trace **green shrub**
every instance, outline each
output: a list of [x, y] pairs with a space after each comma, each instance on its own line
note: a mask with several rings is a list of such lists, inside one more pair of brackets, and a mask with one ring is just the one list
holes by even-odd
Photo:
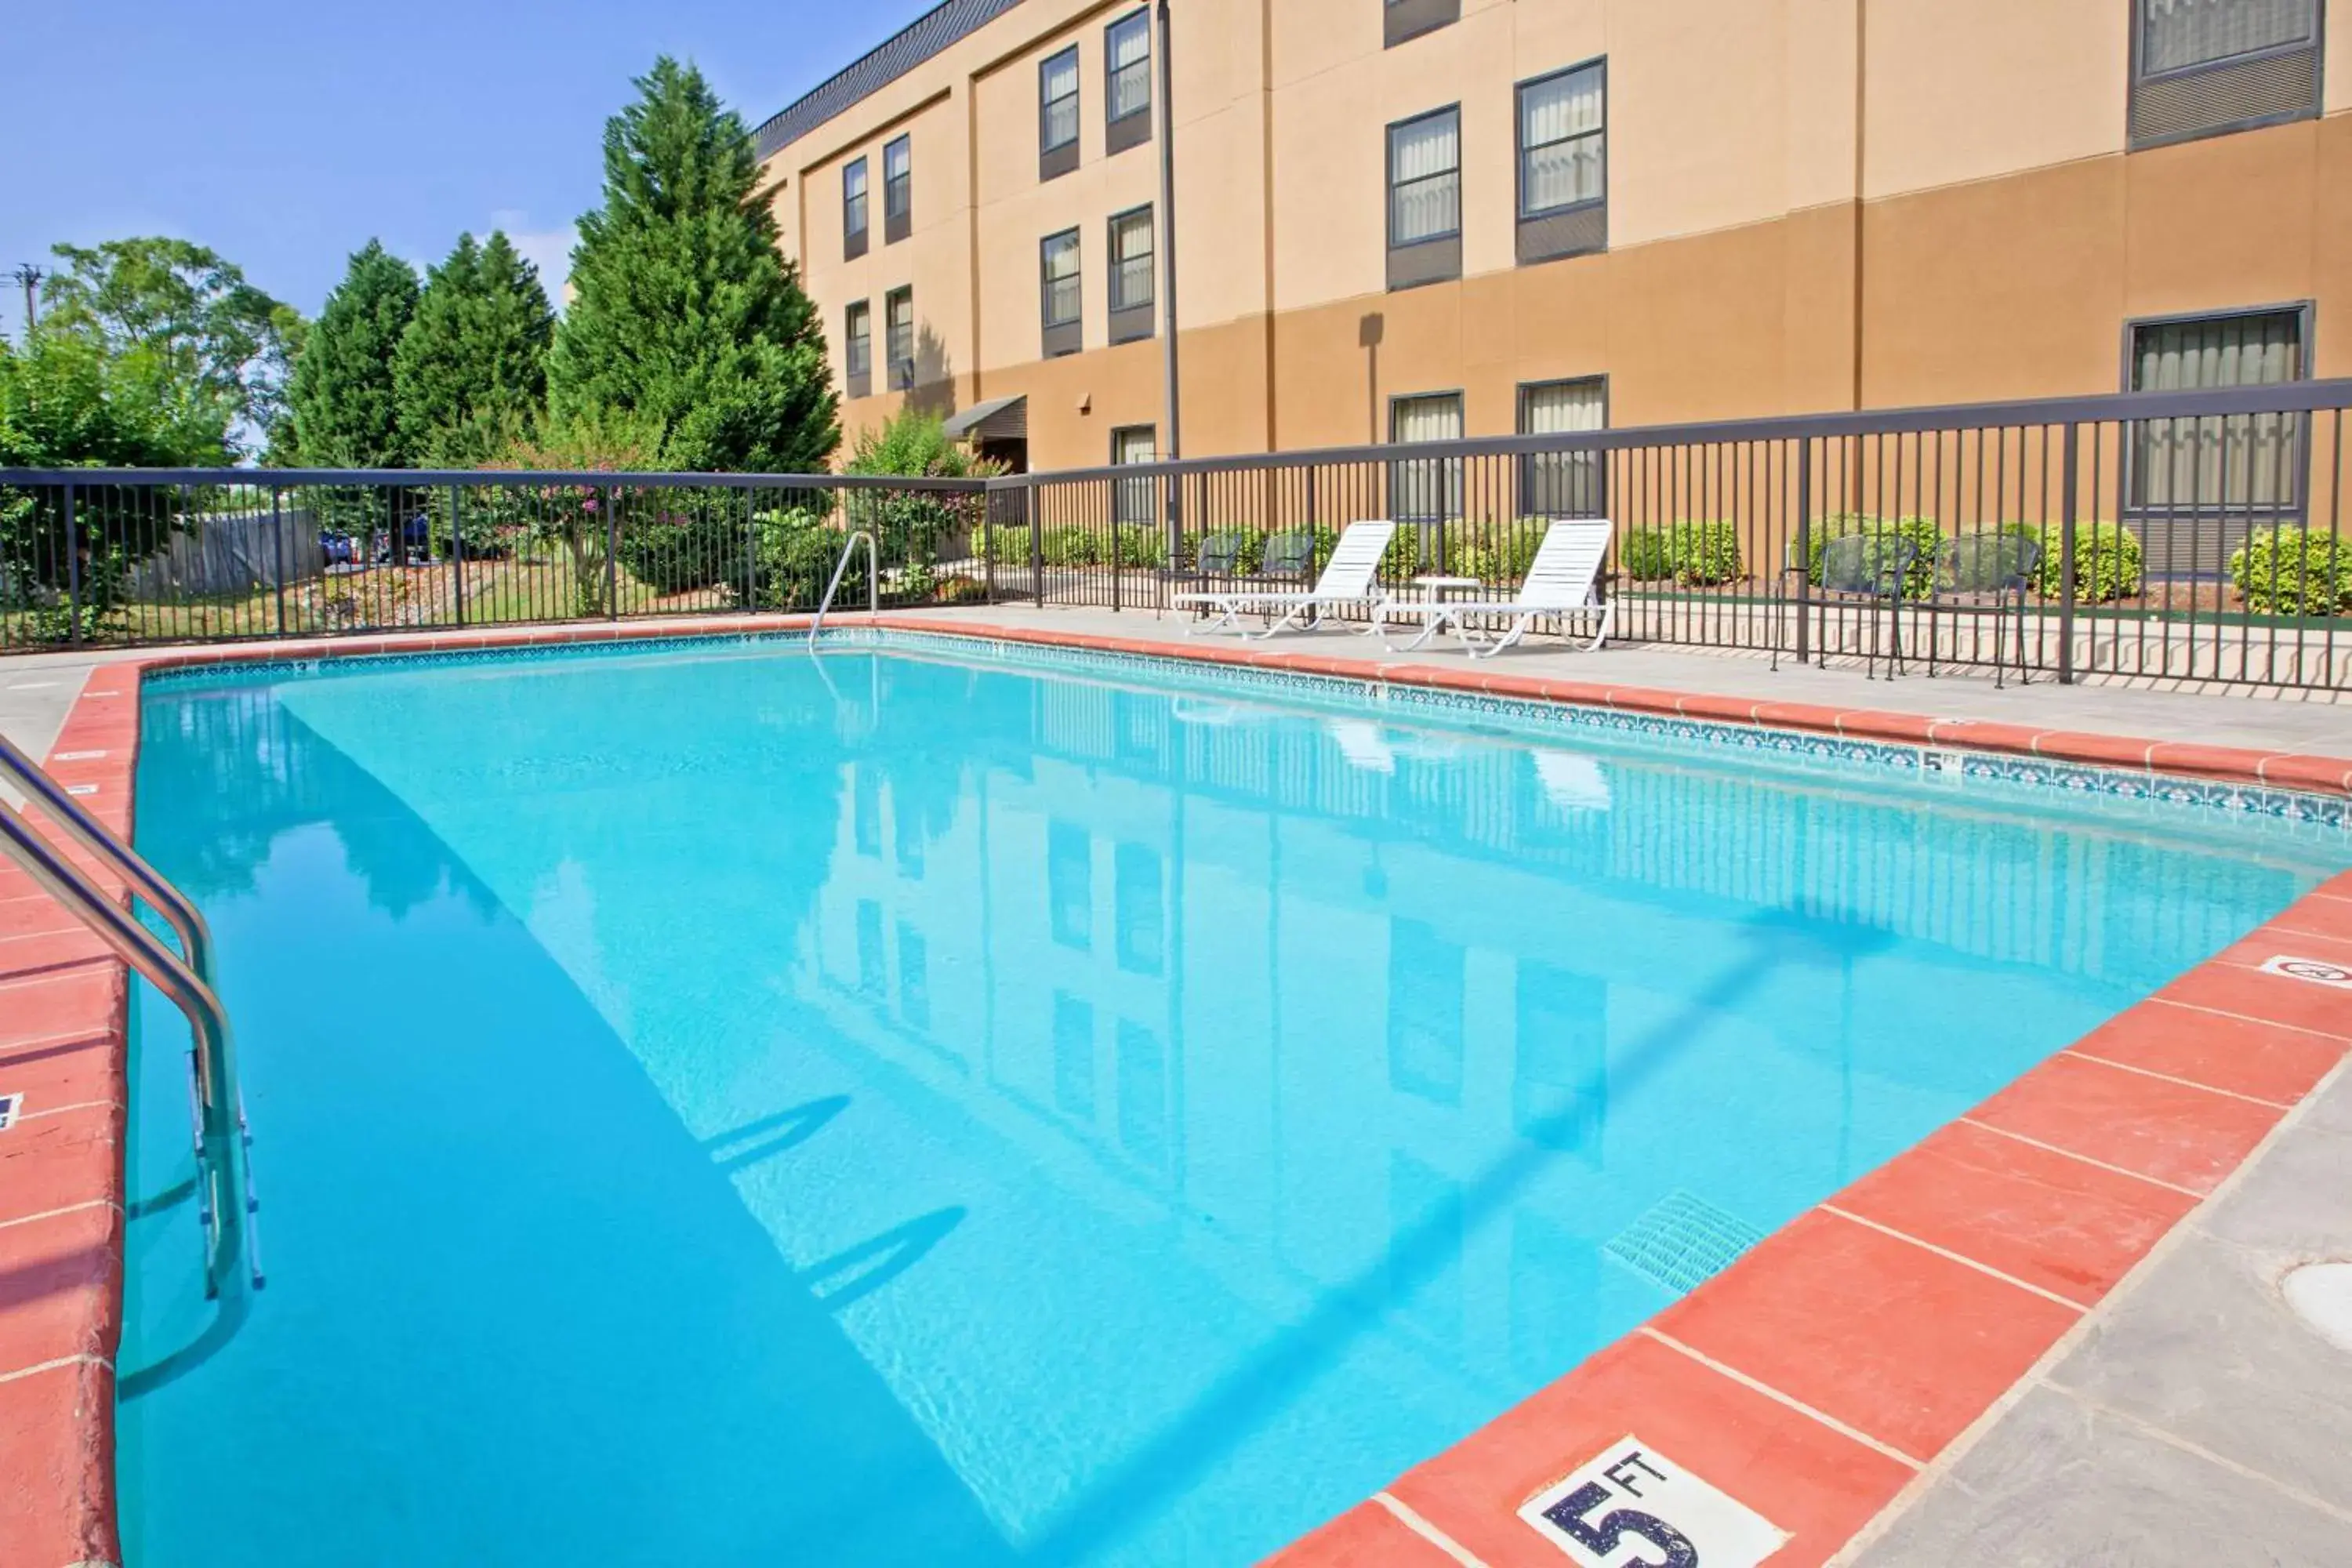
[[692, 591], [740, 576], [746, 542], [740, 520], [734, 515], [731, 493], [649, 495], [623, 505], [619, 539], [621, 562], [633, 576], [663, 595]]
[[1915, 553], [1904, 575], [1904, 597], [1923, 600], [1933, 593], [1943, 535], [1938, 521], [1926, 516], [1885, 519], [1870, 514], [1836, 512], [1816, 521], [1810, 530], [1808, 577], [1816, 587], [1824, 582], [1826, 554], [1831, 541], [1860, 533], [1883, 541], [1902, 540], [1911, 543]]
[[[2105, 604], [2133, 596], [2140, 591], [2142, 577], [2142, 552], [2138, 537], [2117, 522], [2103, 521], [2075, 524], [2075, 599], [2078, 604]], [[2063, 524], [2051, 523], [2039, 530], [2043, 550], [2035, 574], [2034, 591], [2043, 599], [2055, 602], [2063, 595]]]
[[1091, 531], [1076, 526], [1064, 526], [1044, 530], [1038, 545], [1043, 563], [1049, 566], [1063, 567], [1097, 564], [1101, 558], [1101, 540]]
[[2251, 612], [2266, 615], [2327, 616], [2352, 611], [2352, 543], [2326, 530], [2280, 525], [2253, 531], [2229, 560], [2230, 575]]
[[1737, 527], [1727, 521], [1683, 522], [1630, 530], [1620, 550], [1620, 563], [1629, 579], [1641, 582], [1671, 580], [1684, 586], [1714, 585], [1738, 580], [1743, 565]]
[[[751, 578], [745, 581], [746, 567], [740, 563], [734, 567], [730, 584], [739, 603], [748, 602], [770, 610], [803, 610], [815, 608], [840, 555], [844, 535], [828, 525], [824, 514], [808, 509], [765, 511], [753, 517]], [[862, 603], [866, 593], [866, 552], [861, 550], [853, 556], [840, 590], [841, 602]]]
[[1115, 550], [1118, 564], [1128, 567], [1157, 568], [1165, 561], [1165, 539], [1156, 527], [1143, 524], [1125, 523], [1117, 526]]
[[1420, 526], [1408, 522], [1400, 522], [1381, 559], [1379, 573], [1380, 581], [1394, 584], [1406, 581], [1423, 570], [1423, 531]]
[[1457, 574], [1478, 579], [1481, 583], [1496, 586], [1513, 585], [1523, 580], [1541, 544], [1544, 524], [1535, 520], [1454, 546], [1449, 552], [1449, 567]]

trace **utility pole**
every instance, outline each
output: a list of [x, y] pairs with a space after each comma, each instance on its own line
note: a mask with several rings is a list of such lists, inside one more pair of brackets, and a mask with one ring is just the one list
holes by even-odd
[[31, 263], [23, 263], [15, 270], [13, 277], [24, 290], [26, 322], [25, 333], [28, 341], [37, 321], [37, 286], [46, 275], [43, 269]]
[[[1159, 457], [1163, 461], [1174, 461], [1181, 456], [1180, 423], [1173, 94], [1171, 29], [1169, 0], [1157, 0], [1158, 105], [1160, 142], [1160, 200], [1158, 245], [1162, 263], [1164, 430]], [[1171, 473], [1167, 479], [1166, 534], [1171, 565], [1175, 562], [1181, 533], [1180, 512], [1181, 478]]]

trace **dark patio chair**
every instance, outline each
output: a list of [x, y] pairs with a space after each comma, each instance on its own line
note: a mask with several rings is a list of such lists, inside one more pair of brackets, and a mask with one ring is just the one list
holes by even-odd
[[1265, 542], [1261, 556], [1260, 576], [1277, 581], [1307, 581], [1313, 570], [1314, 538], [1311, 531], [1297, 531], [1269, 535]]
[[1919, 553], [1914, 542], [1891, 530], [1874, 530], [1842, 535], [1829, 540], [1822, 550], [1820, 592], [1831, 601], [1862, 602], [1873, 609], [1864, 623], [1868, 635], [1865, 659], [1866, 679], [1874, 677], [1880, 648], [1878, 605], [1884, 605], [1891, 631], [1890, 676], [1902, 672], [1901, 605], [1906, 580]]
[[1945, 604], [1958, 608], [1990, 609], [1994, 619], [1994, 665], [1997, 689], [2005, 681], [2002, 634], [2004, 623], [2014, 616], [2017, 665], [2021, 683], [2030, 679], [2024, 645], [2026, 596], [2041, 561], [2043, 547], [2038, 536], [2012, 530], [1979, 531], [1946, 539], [1939, 549], [1929, 606], [1931, 618], [1928, 675], [1935, 675], [1934, 614]]
[[[1201, 538], [1194, 554], [1192, 569], [1187, 575], [1202, 584], [1213, 578], [1231, 578], [1235, 574], [1240, 555], [1245, 544], [1245, 536], [1239, 532], [1227, 531], [1206, 534]], [[1202, 606], [1195, 605], [1192, 612], [1196, 617], [1205, 612]]]

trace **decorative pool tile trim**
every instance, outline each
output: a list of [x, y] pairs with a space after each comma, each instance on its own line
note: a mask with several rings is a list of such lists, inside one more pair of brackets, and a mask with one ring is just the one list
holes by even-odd
[[[1360, 673], [1290, 668], [1284, 654], [1261, 655], [1210, 645], [1141, 644], [994, 626], [961, 631], [885, 618], [872, 624], [835, 626], [820, 634], [824, 646], [949, 653], [971, 661], [1134, 678], [1164, 684], [1172, 677], [1223, 691], [1257, 691], [1276, 699], [1367, 702], [1442, 721], [1494, 728], [1537, 739], [1581, 731], [1768, 756], [1777, 763], [1902, 777], [1991, 783], [2107, 801], [2137, 801], [2253, 816], [2326, 831], [2352, 832], [2352, 795], [2266, 784], [2256, 777], [2231, 780], [1977, 749], [1959, 739], [1916, 742], [1875, 740], [1767, 721], [1646, 711], [1565, 697], [1506, 694], [1479, 689], [1489, 679], [1441, 667], [1375, 663]], [[745, 647], [807, 638], [805, 620], [749, 626], [586, 626], [506, 638], [431, 638], [413, 648], [329, 646], [289, 658], [258, 647], [144, 660], [151, 685], [165, 691], [272, 678], [294, 679], [433, 666], [580, 658], [600, 651], [614, 658], [678, 649]], [[2147, 758], [2163, 748], [2151, 742], [2092, 736], [2117, 752]], [[1777, 705], [1686, 697], [1680, 701], [1756, 709]], [[1927, 719], [1888, 714], [1926, 732], [1937, 726]]]
[[[1997, 1246], [2059, 1268], [2094, 1303], [2258, 1147], [2267, 1127], [2337, 1068], [2352, 1036], [2314, 1029], [2307, 985], [2231, 957], [2231, 949], [2100, 1026], [2095, 1053], [2060, 1052], [1964, 1118], [1771, 1236], [1660, 1317], [1276, 1556], [1282, 1568], [1420, 1560], [1434, 1542], [1457, 1561], [1558, 1561], [1521, 1517], [1521, 1505], [1632, 1432], [1789, 1533], [1773, 1568], [1818, 1568], [1913, 1484], [1926, 1460], [2002, 1395], [2063, 1332], [2065, 1302], [1971, 1255]], [[2034, 755], [2045, 737], [2011, 730], [1990, 751], [1904, 714], [1856, 716], [1919, 733], [1908, 743], [1840, 734], [1844, 716], [1774, 724], [1761, 715], [1779, 705], [1591, 688], [1486, 694], [1476, 677], [1420, 666], [1304, 670], [1144, 645], [1088, 649], [1058, 634], [946, 634], [922, 623], [843, 629], [845, 645], [947, 647], [988, 658], [1086, 653], [1093, 668], [1221, 673], [1220, 687], [1306, 693], [1721, 745], [1747, 752], [2061, 790], [2150, 793], [2166, 801], [2284, 816], [2347, 795], [2352, 763], [2073, 736], [2121, 760], [2116, 768]], [[0, 1536], [29, 1562], [116, 1563], [113, 1360], [122, 1306], [121, 1142], [126, 1083], [124, 967], [110, 958], [84, 964], [108, 984], [76, 986], [47, 1012], [20, 1005], [0, 1017], [0, 1045], [72, 1039], [77, 1048], [53, 1064], [88, 1131], [58, 1116], [47, 1166], [10, 1165], [83, 1199], [20, 1218], [98, 1215], [111, 1233], [106, 1279], [87, 1285], [79, 1351], [0, 1340], [0, 1436], [12, 1483], [0, 1489]], [[132, 661], [107, 689], [84, 689], [56, 743], [51, 771], [68, 784], [104, 783], [96, 811], [118, 834], [131, 831], [142, 669], [191, 687], [206, 668], [231, 679], [433, 659], [465, 663], [603, 644], [620, 650], [764, 642], [796, 628], [771, 623], [427, 637], [418, 652], [383, 639], [291, 658], [257, 647]], [[2286, 952], [2315, 936], [2352, 944], [2352, 872], [2319, 888], [2240, 945]], [[1919, 1415], [1891, 1395], [1850, 1405], [1891, 1357], [1925, 1373], [1937, 1403], [1933, 1442], [1905, 1435]], [[0, 869], [0, 939], [56, 931], [56, 912], [11, 866]], [[2083, 1194], [2064, 1225], [2020, 1227], [2015, 1193], [2049, 1191], [2052, 1163]], [[2144, 1207], [2138, 1226], [2102, 1237], [2090, 1223], [2100, 1182], [2122, 1181]], [[2167, 1133], [2153, 1146], [2198, 1173], [2137, 1168], [2149, 1145], [2116, 1136], [2134, 1117]], [[1906, 1194], [1954, 1221], [1929, 1239], [1903, 1231]], [[1944, 1292], [1944, 1310], [1921, 1315], [1876, 1310], [1906, 1290]], [[1833, 1334], [1781, 1332], [1790, 1313], [1845, 1315]], [[1802, 1337], [1815, 1360], [1775, 1367], [1742, 1363]], [[2248, 1083], [2247, 1030], [2275, 1039], [2260, 1084]], [[2270, 763], [2307, 764], [2308, 791], [2273, 784]], [[2107, 1073], [2097, 1114], [2085, 1114], [2075, 1078]], [[2183, 1200], [2161, 1224], [2145, 1224], [2145, 1202], [2168, 1191]], [[0, 1249], [37, 1243], [37, 1224], [0, 1226]], [[1957, 1167], [1936, 1146], [1974, 1137], [1981, 1146]], [[2194, 752], [2198, 776], [2162, 771], [2165, 752]], [[2237, 1020], [2228, 1039], [2206, 1023], [2214, 1005]], [[1951, 1203], [1956, 1184], [1971, 1190], [1974, 1208]], [[1954, 725], [1981, 742], [1996, 726]], [[1983, 1334], [2007, 1336], [1989, 1360]]]

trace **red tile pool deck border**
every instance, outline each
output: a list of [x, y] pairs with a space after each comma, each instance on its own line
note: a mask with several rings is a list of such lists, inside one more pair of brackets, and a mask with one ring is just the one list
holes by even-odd
[[[1563, 1554], [1516, 1517], [1521, 1504], [1632, 1432], [1789, 1533], [1771, 1568], [1823, 1564], [2004, 1394], [2352, 1051], [2352, 994], [2263, 970], [2280, 954], [2352, 963], [2352, 873], [2347, 873], [2051, 1058], [1914, 1148], [1781, 1228], [1698, 1289], [1470, 1436], [1276, 1555], [1280, 1568], [1559, 1567]], [[116, 1563], [112, 1384], [121, 1315], [127, 983], [123, 966], [12, 866], [0, 866], [0, 1093], [26, 1097], [0, 1145], [0, 1532], [10, 1563], [46, 1568]], [[1910, 743], [1952, 746], [2352, 796], [2352, 761], [1516, 676], [1506, 672], [886, 616], [841, 623], [1235, 664]], [[117, 834], [130, 835], [142, 672], [222, 662], [477, 649], [789, 629], [795, 617], [728, 618], [187, 649], [94, 667], [50, 753], [49, 770]]]

